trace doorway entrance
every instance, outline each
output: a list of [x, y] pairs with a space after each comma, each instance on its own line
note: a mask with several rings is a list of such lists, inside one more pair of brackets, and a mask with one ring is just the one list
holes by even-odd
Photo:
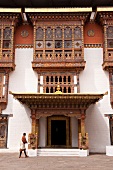
[[47, 147], [57, 148], [66, 147], [70, 147], [71, 145], [70, 143], [71, 139], [70, 141], [71, 136], [69, 135], [71, 135], [70, 128], [70, 119], [69, 117], [61, 116], [50, 116], [52, 117], [48, 117], [47, 126]]
[[66, 145], [66, 120], [51, 120], [51, 145], [57, 145], [55, 146], [59, 145], [57, 146]]

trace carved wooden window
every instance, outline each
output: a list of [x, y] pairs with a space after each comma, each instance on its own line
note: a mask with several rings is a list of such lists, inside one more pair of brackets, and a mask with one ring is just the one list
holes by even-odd
[[7, 49], [8, 47], [8, 49], [11, 48], [11, 38], [12, 32], [10, 28], [6, 27], [3, 32], [3, 48]]
[[5, 80], [6, 82], [6, 77], [4, 73], [0, 73], [0, 98], [2, 98], [6, 96], [6, 87]]
[[43, 38], [44, 36], [43, 29], [39, 27], [36, 31], [36, 48], [39, 49], [43, 48]]
[[1, 56], [1, 60], [11, 60], [12, 59], [13, 47], [13, 32], [12, 34], [13, 27], [11, 26], [12, 27], [0, 25], [0, 48]]
[[71, 75], [70, 74], [65, 76], [64, 74], [59, 75], [55, 75], [56, 74], [52, 75], [46, 75], [44, 76], [45, 82], [44, 80], [45, 84], [43, 84], [44, 92], [45, 93], [52, 93], [56, 92], [57, 88], [58, 83], [60, 86], [60, 91], [62, 91], [64, 93], [71, 93], [75, 92], [72, 90], [74, 89], [73, 76]]
[[38, 60], [42, 59], [47, 60], [51, 60], [49, 61], [56, 60], [73, 60], [77, 58], [81, 58], [82, 56], [82, 41], [83, 37], [82, 34], [82, 30], [81, 26], [65, 25], [67, 24], [57, 25], [46, 25], [45, 23], [45, 26], [41, 25], [36, 27], [36, 31], [35, 38], [36, 36], [35, 43], [35, 59]]
[[82, 35], [81, 28], [80, 27], [76, 27], [74, 30], [74, 47], [77, 48], [81, 48], [82, 46]]
[[107, 47], [109, 48], [113, 48], [113, 27], [111, 26], [109, 26], [107, 30]]

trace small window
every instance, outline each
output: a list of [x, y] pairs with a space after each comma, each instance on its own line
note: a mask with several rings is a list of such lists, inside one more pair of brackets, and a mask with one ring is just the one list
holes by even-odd
[[66, 82], [66, 76], [64, 76], [64, 82]]
[[55, 82], [58, 82], [58, 78], [59, 77], [55, 76]]
[[71, 81], [71, 77], [69, 75], [68, 77], [68, 83], [72, 82]]
[[64, 93], [66, 93], [66, 87], [64, 87]]
[[46, 82], [49, 82], [49, 76], [46, 77]]
[[71, 89], [72, 88], [68, 87], [68, 93], [71, 93]]
[[62, 81], [62, 77], [60, 75], [59, 80], [60, 84]]
[[46, 93], [49, 93], [49, 89], [50, 88], [46, 87]]
[[51, 93], [53, 93], [53, 87], [51, 87], [50, 92]]
[[51, 82], [53, 82], [53, 76], [51, 76]]

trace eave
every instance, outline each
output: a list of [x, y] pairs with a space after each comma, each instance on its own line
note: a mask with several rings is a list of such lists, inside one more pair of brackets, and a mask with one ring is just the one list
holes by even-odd
[[0, 8], [0, 13], [21, 13], [21, 8]]
[[59, 93], [61, 94], [53, 93], [17, 93], [11, 92], [9, 93], [13, 95], [13, 97], [23, 104], [27, 105], [30, 109], [37, 109], [35, 110], [44, 109], [67, 109], [65, 108], [74, 109], [87, 109], [91, 104], [95, 104], [97, 102], [101, 99], [102, 99], [105, 94], [108, 94], [106, 93]]
[[92, 7], [85, 7], [87, 8], [83, 7], [85, 8], [77, 7], [79, 8], [74, 7], [72, 8], [25, 8], [25, 12], [31, 13], [29, 12], [34, 13], [40, 12], [38, 13], [42, 12], [46, 13], [50, 12], [48, 13], [54, 12], [56, 13], [59, 12], [57, 13], [62, 12], [60, 13], [65, 12], [92, 12]]

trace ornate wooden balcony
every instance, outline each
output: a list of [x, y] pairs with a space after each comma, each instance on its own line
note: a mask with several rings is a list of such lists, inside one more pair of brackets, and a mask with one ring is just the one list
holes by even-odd
[[71, 52], [72, 51], [68, 52], [57, 52], [53, 53], [47, 52], [44, 53], [40, 52], [35, 53], [33, 63], [32, 61], [32, 66], [34, 70], [38, 70], [43, 71], [41, 70], [46, 70], [51, 69], [49, 70], [56, 69], [54, 68], [61, 70], [59, 69], [68, 70], [66, 69], [78, 70], [80, 71], [84, 69], [85, 65], [85, 61], [83, 60], [82, 53], [81, 51]]
[[1, 54], [0, 61], [0, 69], [6, 68], [7, 69], [10, 71], [15, 69], [14, 58], [14, 54], [13, 54], [9, 51], [5, 51]]

